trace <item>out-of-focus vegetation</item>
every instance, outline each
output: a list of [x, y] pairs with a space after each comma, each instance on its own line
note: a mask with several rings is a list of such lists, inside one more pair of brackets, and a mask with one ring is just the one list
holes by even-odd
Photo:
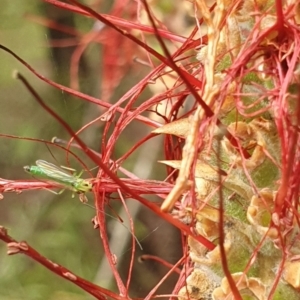
[[[13, 244], [1, 230], [4, 225], [18, 242], [24, 240], [39, 252], [46, 262], [46, 257], [98, 286], [92, 287], [81, 279], [57, 266], [52, 272], [62, 275], [101, 300], [106, 296], [115, 299], [151, 298], [172, 293], [183, 299], [272, 299], [298, 299], [299, 285], [299, 175], [299, 126], [300, 112], [294, 103], [300, 103], [297, 91], [290, 88], [299, 86], [299, 38], [300, 10], [297, 1], [220, 1], [216, 3], [209, 1], [139, 1], [69, 0], [74, 6], [53, 0], [1, 1], [0, 49], [1, 71], [0, 177], [13, 182], [0, 184], [4, 197], [0, 202], [0, 239], [6, 241], [11, 255], [21, 249], [27, 256], [17, 255], [7, 256], [4, 244], [0, 242], [0, 299], [91, 299], [86, 293], [37, 264], [39, 256], [24, 244]], [[67, 191], [55, 195], [46, 190], [29, 191], [30, 175], [24, 173], [23, 166], [33, 164], [38, 159], [76, 168], [77, 174], [84, 168], [82, 176], [93, 185], [93, 193], [87, 192], [90, 207], [82, 204]], [[71, 134], [82, 148], [72, 144], [71, 149], [76, 155], [67, 157], [69, 150], [50, 143], [53, 135], [69, 141]], [[25, 77], [51, 109], [47, 113], [25, 87], [21, 81]], [[47, 84], [26, 69], [9, 51], [15, 52], [36, 71], [49, 80]], [[124, 227], [129, 218], [134, 223], [136, 238], [143, 246], [134, 250], [135, 241]], [[52, 87], [50, 80], [71, 88], [75, 97]], [[91, 221], [95, 214], [94, 204], [98, 209], [96, 223], [101, 224], [96, 231]], [[12, 79], [11, 74], [16, 68], [23, 76], [20, 81]], [[37, 178], [32, 183], [54, 188], [53, 183], [43, 182]], [[102, 205], [111, 216], [105, 220]], [[178, 234], [170, 224], [174, 224], [181, 232], [180, 239]], [[117, 213], [125, 221], [123, 225], [116, 217]], [[64, 120], [55, 119], [52, 110]], [[158, 167], [157, 160], [167, 166]], [[95, 97], [90, 103], [87, 95]], [[105, 265], [106, 258], [111, 266]]]
[[[87, 280], [94, 281], [102, 256], [99, 232], [94, 229], [90, 221], [95, 214], [94, 209], [80, 203], [77, 196], [73, 199], [70, 192], [66, 191], [60, 195], [55, 195], [47, 191], [28, 191], [18, 195], [7, 193], [0, 203], [0, 224], [8, 229], [10, 235], [19, 240], [25, 240], [42, 254], [55, 262], [63, 265]], [[48, 141], [55, 136], [66, 139], [70, 138], [63, 128], [35, 102], [20, 82], [12, 78], [13, 69], [20, 71], [34, 87], [40, 95], [75, 131], [100, 114], [100, 108], [60, 92], [38, 79], [7, 53], [0, 51], [1, 70], [0, 75], [1, 84], [0, 94], [1, 100], [0, 133], [23, 137], [43, 139]], [[39, 0], [0, 1], [0, 35], [1, 43], [16, 53], [44, 76], [65, 85], [69, 85], [70, 59], [74, 47], [51, 48], [51, 42], [68, 36], [38, 24], [33, 16], [62, 23], [83, 32], [92, 28], [93, 24], [91, 20], [55, 8]], [[58, 277], [23, 255], [6, 256], [6, 244], [0, 242], [0, 299], [10, 300], [15, 299], [92, 299], [78, 288]], [[33, 164], [38, 159], [43, 159], [59, 165], [66, 165], [66, 153], [54, 147], [47, 148], [44, 143], [20, 139], [1, 137], [0, 150], [0, 177], [8, 179], [31, 179], [23, 170], [23, 166]], [[81, 90], [93, 96], [99, 97], [99, 89], [101, 62], [101, 45], [90, 45], [81, 60]], [[168, 239], [160, 229], [162, 222], [157, 223], [156, 216], [144, 218], [144, 224], [139, 223], [138, 231], [140, 239], [149, 235], [155, 239], [151, 242], [146, 237], [143, 243], [148, 250], [163, 239], [165, 252], [168, 253], [168, 248], [174, 249], [175, 241], [168, 232]], [[141, 295], [156, 283], [155, 276], [162, 277], [158, 265], [145, 263], [141, 269], [137, 270], [137, 274], [143, 274], [143, 268], [147, 268], [147, 275], [140, 276], [140, 280], [133, 289], [137, 295]], [[102, 125], [99, 121], [95, 126], [81, 135], [82, 139], [92, 148], [99, 151]], [[126, 86], [133, 86], [131, 78], [136, 79], [139, 73], [131, 70], [121, 86], [115, 90], [115, 99], [127, 90]], [[91, 169], [95, 165], [79, 151], [74, 150]], [[122, 147], [128, 148], [125, 136], [116, 152], [123, 153]], [[138, 128], [131, 127], [130, 139], [139, 136]], [[72, 158], [69, 165], [80, 171], [80, 165]], [[113, 3], [104, 1], [102, 13]], [[128, 167], [135, 156], [128, 160]], [[91, 205], [92, 196], [88, 196]], [[118, 222], [112, 219], [111, 223]]]
[[[92, 229], [89, 221], [94, 214], [93, 209], [80, 204], [77, 197], [72, 200], [71, 193], [67, 192], [57, 196], [46, 191], [38, 191], [19, 194], [6, 194], [0, 205], [0, 223], [9, 229], [9, 233], [17, 239], [25, 240], [47, 257], [58, 263], [64, 264], [88, 279], [92, 279], [101, 258], [99, 247], [98, 233]], [[88, 112], [88, 106], [83, 102], [64, 95], [43, 83], [30, 73], [13, 58], [6, 53], [0, 51], [1, 69], [0, 77], [1, 83], [1, 116], [0, 129], [1, 133], [10, 134], [22, 137], [31, 137], [49, 140], [54, 136], [58, 135], [62, 138], [69, 138], [58, 123], [42, 109], [37, 104], [21, 84], [12, 78], [12, 70], [19, 70], [37, 90], [43, 99], [49, 103], [64, 119], [76, 129], [81, 125]], [[60, 74], [49, 43], [49, 30], [29, 19], [29, 15], [47, 18], [47, 6], [41, 1], [29, 1], [1, 1], [0, 8], [1, 23], [0, 28], [1, 43], [15, 52], [42, 74], [54, 80], [59, 80]], [[90, 299], [83, 292], [22, 255], [18, 255], [10, 257], [6, 256], [6, 244], [0, 243], [0, 299]], [[1, 138], [0, 148], [1, 158], [0, 162], [1, 168], [0, 178], [14, 179], [31, 178], [23, 170], [23, 166], [34, 163], [36, 159], [42, 158], [56, 163], [45, 144], [19, 139]], [[64, 152], [51, 149], [58, 163], [65, 164]], [[65, 68], [70, 64], [66, 61]]]

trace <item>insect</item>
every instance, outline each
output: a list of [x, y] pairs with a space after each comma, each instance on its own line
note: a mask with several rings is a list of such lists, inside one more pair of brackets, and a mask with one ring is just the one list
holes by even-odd
[[86, 192], [91, 192], [93, 185], [89, 180], [79, 178], [80, 175], [72, 175], [68, 173], [63, 169], [53, 164], [43, 160], [37, 160], [36, 165], [30, 166], [24, 166], [24, 170], [28, 173], [34, 176], [61, 184], [64, 188], [72, 191], [78, 193], [81, 202], [87, 202], [87, 199], [85, 195]]
[[[46, 161], [42, 160], [37, 160], [36, 165], [30, 166], [24, 166], [24, 170], [28, 173], [32, 175], [40, 178], [58, 183], [65, 188], [77, 193], [79, 196], [80, 201], [84, 203], [89, 206], [91, 206], [85, 203], [88, 201], [84, 193], [92, 191], [93, 183], [88, 180], [79, 178], [81, 174], [78, 175], [66, 173], [64, 169]], [[130, 228], [125, 225], [121, 219], [120, 224], [130, 232], [134, 235], [133, 236], [140, 248], [143, 249], [138, 239], [132, 232]], [[94, 219], [94, 225], [96, 229], [99, 225], [97, 219]], [[118, 220], [118, 219], [104, 212], [107, 215], [114, 219]], [[63, 192], [63, 190], [58, 193], [59, 194]]]

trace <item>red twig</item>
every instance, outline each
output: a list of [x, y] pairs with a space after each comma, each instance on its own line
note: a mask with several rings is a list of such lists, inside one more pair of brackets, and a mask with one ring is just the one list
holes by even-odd
[[110, 297], [117, 300], [123, 300], [128, 299], [115, 294], [108, 290], [89, 282], [82, 278], [78, 276], [66, 268], [58, 264], [53, 262], [47, 258], [46, 258], [25, 242], [18, 242], [8, 235], [7, 231], [4, 227], [0, 226], [0, 239], [6, 243], [8, 248], [7, 254], [12, 255], [20, 253], [24, 254], [42, 265], [54, 273], [68, 281], [76, 285], [95, 297], [97, 299], [102, 300], [106, 300], [106, 297]]
[[[17, 76], [25, 85], [32, 94], [37, 102], [64, 127], [80, 146], [85, 153], [100, 167], [102, 171], [106, 174], [114, 181], [118, 184], [123, 191], [128, 193], [133, 198], [137, 200], [157, 214], [161, 217], [181, 230], [192, 236], [206, 247], [211, 250], [215, 248], [214, 244], [202, 236], [194, 234], [189, 226], [186, 225], [175, 219], [170, 215], [161, 211], [159, 207], [154, 204], [150, 202], [133, 191], [125, 184], [122, 181], [116, 174], [109, 169], [107, 165], [103, 162], [101, 158], [85, 145], [85, 144], [74, 132], [69, 125], [48, 106], [43, 101], [30, 85], [27, 81], [22, 75], [18, 73]], [[96, 182], [95, 187], [95, 191], [99, 190], [100, 182]]]

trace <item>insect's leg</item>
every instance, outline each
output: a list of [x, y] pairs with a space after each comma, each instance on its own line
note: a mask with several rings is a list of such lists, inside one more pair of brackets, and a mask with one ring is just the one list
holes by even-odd
[[85, 193], [79, 193], [79, 199], [83, 204], [84, 202], [84, 204], [88, 202], [88, 198], [86, 197]]
[[62, 194], [65, 190], [66, 189], [64, 189], [63, 189], [58, 192], [55, 193], [58, 195]]
[[61, 168], [69, 171], [72, 172], [72, 176], [77, 177], [75, 178], [80, 178], [84, 171], [83, 169], [80, 173], [77, 174], [75, 169], [64, 166], [60, 166]]
[[58, 195], [62, 194], [65, 190], [66, 189], [63, 189], [58, 192], [52, 190], [47, 188], [43, 188], [46, 190], [56, 195]]
[[[80, 196], [79, 197], [80, 202], [85, 203], [89, 202], [88, 201], [88, 199], [85, 194], [86, 193], [76, 193]], [[75, 196], [75, 193], [72, 193], [72, 198], [76, 197]]]
[[67, 170], [73, 172], [73, 174], [76, 174], [76, 170], [75, 169], [64, 166], [61, 165], [60, 167], [65, 170]]

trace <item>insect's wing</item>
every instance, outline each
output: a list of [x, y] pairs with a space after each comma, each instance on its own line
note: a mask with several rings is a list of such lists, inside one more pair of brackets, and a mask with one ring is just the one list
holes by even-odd
[[74, 179], [75, 178], [71, 175], [67, 173], [61, 168], [53, 164], [43, 160], [37, 160], [36, 163], [36, 165], [42, 169], [44, 171], [45, 175], [49, 176], [49, 179], [56, 179], [62, 181], [65, 179], [66, 180]]

